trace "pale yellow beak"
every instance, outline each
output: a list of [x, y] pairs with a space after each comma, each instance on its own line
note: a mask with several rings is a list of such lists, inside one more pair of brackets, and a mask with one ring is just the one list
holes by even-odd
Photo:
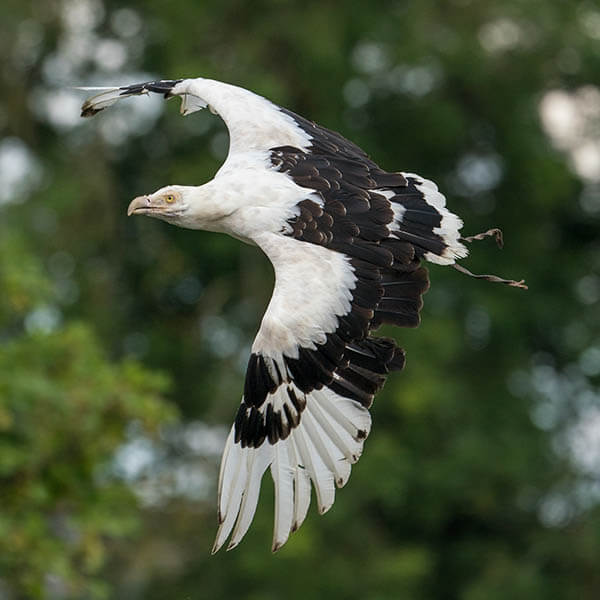
[[147, 210], [151, 208], [150, 203], [150, 199], [148, 195], [136, 197], [129, 205], [127, 211], [127, 215], [130, 216], [136, 213], [142, 213], [147, 212]]

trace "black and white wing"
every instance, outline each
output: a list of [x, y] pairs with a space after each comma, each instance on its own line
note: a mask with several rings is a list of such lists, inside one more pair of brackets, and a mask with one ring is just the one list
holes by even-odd
[[90, 117], [111, 106], [120, 100], [133, 96], [146, 95], [150, 93], [162, 94], [166, 100], [178, 94], [182, 98], [181, 114], [186, 115], [207, 107], [207, 101], [195, 94], [181, 93], [173, 93], [174, 88], [185, 80], [177, 79], [175, 80], [160, 80], [117, 87], [83, 87], [77, 88], [86, 91], [94, 91], [98, 93], [87, 99], [82, 106], [81, 117]]
[[275, 517], [273, 550], [277, 550], [300, 525], [307, 514], [312, 483], [320, 513], [326, 512], [334, 502], [335, 488], [346, 484], [352, 464], [358, 460], [370, 428], [369, 407], [391, 371], [403, 369], [404, 353], [392, 339], [373, 337], [369, 333], [383, 323], [412, 327], [418, 325], [422, 296], [428, 287], [427, 270], [420, 265], [421, 258], [447, 265], [467, 253], [459, 238], [460, 220], [445, 208], [445, 200], [432, 183], [414, 175], [384, 172], [352, 143], [285, 110], [312, 139], [307, 150], [286, 146], [271, 149], [271, 165], [307, 190], [306, 198], [298, 203], [297, 216], [289, 220], [284, 235], [266, 236], [261, 245], [276, 269], [275, 290], [255, 342], [247, 370], [244, 396], [225, 449], [219, 481], [219, 529], [213, 551], [217, 551], [231, 534], [230, 549], [238, 545], [254, 516], [262, 475], [270, 467], [275, 489]]
[[[276, 280], [274, 292], [253, 346], [247, 370], [243, 399], [225, 448], [219, 480], [219, 529], [213, 551], [217, 551], [231, 534], [229, 549], [236, 546], [247, 531], [255, 512], [262, 476], [269, 466], [275, 486], [275, 516], [273, 550], [277, 550], [302, 523], [308, 510], [312, 482], [320, 514], [326, 512], [334, 502], [335, 488], [343, 486], [349, 477], [351, 464], [358, 460], [371, 423], [368, 409], [389, 372], [403, 368], [404, 354], [391, 339], [368, 337], [368, 331], [383, 293], [378, 269], [322, 246], [308, 244], [294, 238], [271, 234], [261, 246], [275, 266]], [[404, 272], [399, 278], [401, 293], [412, 323], [417, 321], [421, 294], [427, 286], [427, 276], [423, 268]]]

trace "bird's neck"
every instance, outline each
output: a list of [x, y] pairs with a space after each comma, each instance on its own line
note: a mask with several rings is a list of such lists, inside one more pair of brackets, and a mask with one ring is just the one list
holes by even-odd
[[298, 203], [310, 196], [305, 188], [299, 187], [286, 175], [269, 168], [269, 154], [261, 152], [248, 152], [220, 170], [213, 180], [201, 186], [187, 188], [187, 208], [184, 222], [178, 223], [182, 226], [194, 229], [222, 232], [249, 243], [259, 243], [258, 239], [264, 232], [285, 233], [289, 228], [288, 222], [298, 213]]

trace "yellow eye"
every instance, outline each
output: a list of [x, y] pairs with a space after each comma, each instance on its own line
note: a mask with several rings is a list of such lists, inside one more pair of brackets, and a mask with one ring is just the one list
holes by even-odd
[[166, 202], [170, 204], [174, 202], [175, 202], [175, 196], [172, 194], [166, 194], [165, 197]]

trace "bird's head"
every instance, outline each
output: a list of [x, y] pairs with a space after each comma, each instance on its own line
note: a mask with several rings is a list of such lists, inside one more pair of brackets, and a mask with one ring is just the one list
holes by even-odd
[[129, 205], [127, 212], [128, 216], [135, 215], [145, 215], [160, 219], [175, 224], [179, 224], [184, 220], [189, 207], [189, 189], [184, 186], [173, 185], [164, 187], [151, 194], [136, 197]]
[[151, 194], [137, 197], [129, 205], [127, 215], [145, 215], [163, 220], [174, 225], [186, 228], [213, 231], [229, 231], [223, 228], [222, 221], [238, 209], [240, 204], [239, 195], [226, 193], [215, 189], [216, 185], [213, 181], [200, 186], [170, 185], [162, 188]]

